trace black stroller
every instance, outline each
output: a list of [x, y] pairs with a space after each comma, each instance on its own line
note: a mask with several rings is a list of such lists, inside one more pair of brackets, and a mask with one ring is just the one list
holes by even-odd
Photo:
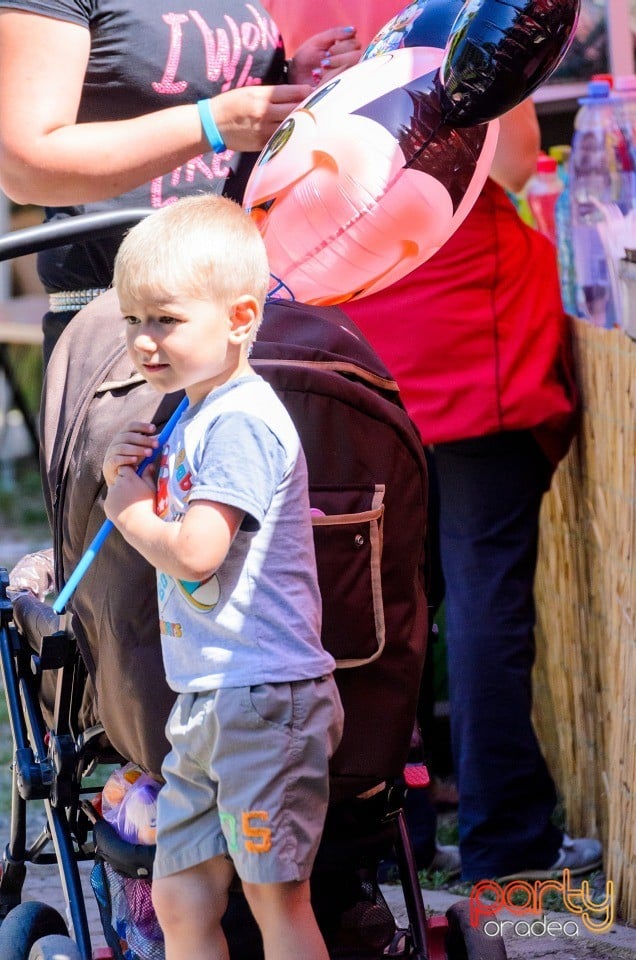
[[[333, 960], [375, 960], [383, 956], [437, 960], [506, 957], [503, 942], [471, 926], [467, 903], [453, 904], [445, 918], [426, 918], [402, 802], [427, 634], [425, 563], [427, 474], [420, 438], [400, 403], [396, 383], [354, 326], [340, 310], [275, 301], [269, 302], [251, 361], [280, 395], [298, 428], [308, 460], [311, 504], [321, 511], [314, 528], [323, 610], [323, 641], [338, 662], [337, 679], [345, 710], [345, 736], [332, 762], [330, 811], [311, 883], [314, 907]], [[0, 574], [0, 657], [14, 743], [11, 828], [0, 875], [0, 960], [92, 960], [92, 950], [78, 865], [81, 860], [95, 860], [92, 877], [107, 942], [116, 960], [154, 960], [163, 956], [160, 942], [145, 953], [123, 932], [117, 912], [123, 886], [147, 906], [154, 848], [121, 840], [87, 798], [97, 791], [85, 781], [93, 769], [131, 761], [157, 775], [167, 745], [161, 732], [173, 698], [163, 679], [159, 641], [150, 613], [156, 609], [154, 576], [114, 531], [88, 569], [63, 615], [26, 593], [10, 600], [6, 570]], [[181, 398], [173, 394], [161, 400], [129, 366], [115, 297], [110, 291], [83, 308], [61, 337], [46, 373], [41, 412], [41, 462], [45, 498], [53, 531], [57, 588], [61, 590], [103, 522], [101, 466], [104, 447], [116, 424], [136, 418], [164, 424]], [[0, 242], [0, 259], [63, 243], [70, 234], [87, 238], [122, 227], [122, 215], [100, 214], [21, 231]], [[43, 902], [20, 902], [26, 867], [54, 862], [58, 865], [70, 917], [70, 934], [63, 916]], [[232, 895], [224, 923], [232, 958], [239, 960], [262, 958], [259, 936], [239, 887]], [[378, 863], [394, 854], [409, 918], [405, 930], [398, 927], [377, 883]], [[29, 803], [43, 799], [47, 823], [36, 840], [26, 841]], [[128, 223], [135, 222], [146, 211], [130, 211]]]

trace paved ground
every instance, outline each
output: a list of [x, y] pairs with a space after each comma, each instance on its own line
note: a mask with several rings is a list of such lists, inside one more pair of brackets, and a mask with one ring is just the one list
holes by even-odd
[[[509, 960], [543, 960], [547, 958], [563, 960], [628, 960], [636, 960], [636, 928], [616, 923], [608, 933], [600, 935], [587, 932], [583, 924], [577, 923], [578, 936], [520, 936], [512, 931], [512, 922], [520, 918], [513, 918], [508, 912], [497, 915], [510, 921], [504, 930], [504, 940]], [[423, 895], [428, 914], [444, 913], [452, 903], [460, 898], [446, 890], [434, 891], [424, 890]], [[383, 886], [382, 891], [399, 923], [406, 923], [406, 914], [400, 886]], [[562, 913], [549, 913], [547, 918], [564, 924], [569, 915]], [[568, 924], [567, 931], [571, 932], [574, 928]]]
[[[636, 960], [636, 929], [618, 923], [606, 934], [600, 935], [587, 932], [583, 924], [576, 922], [577, 936], [520, 936], [512, 931], [510, 923], [504, 933], [504, 939], [509, 960], [556, 960]], [[65, 909], [61, 885], [56, 869], [52, 867], [30, 867], [24, 891], [24, 899], [42, 900], [54, 906], [65, 916]], [[80, 870], [83, 881], [93, 947], [105, 946], [95, 901], [88, 879], [90, 865], [82, 864]], [[460, 898], [446, 890], [435, 891], [423, 890], [427, 915], [442, 914]], [[406, 924], [406, 913], [400, 886], [384, 885], [382, 891], [400, 926]], [[563, 924], [569, 915], [561, 913], [548, 914], [548, 918]], [[510, 914], [501, 914], [502, 919], [514, 920]], [[571, 923], [568, 930], [573, 931], [574, 927]]]
[[[67, 911], [59, 873], [56, 867], [37, 867], [31, 866], [28, 870], [26, 883], [23, 892], [23, 900], [36, 900], [44, 902], [54, 907], [59, 911], [70, 927], [70, 918]], [[92, 864], [84, 863], [79, 866], [88, 918], [91, 941], [93, 949], [106, 946], [95, 898], [90, 885], [89, 876]]]

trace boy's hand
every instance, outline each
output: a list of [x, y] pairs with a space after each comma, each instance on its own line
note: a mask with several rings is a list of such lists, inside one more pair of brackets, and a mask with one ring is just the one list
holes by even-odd
[[128, 529], [142, 529], [148, 515], [155, 515], [155, 490], [152, 478], [152, 469], [148, 468], [141, 477], [135, 472], [132, 466], [121, 466], [116, 473], [113, 483], [108, 485], [107, 494], [104, 505], [106, 515], [123, 533]]
[[103, 472], [106, 483], [109, 487], [113, 485], [122, 467], [131, 467], [135, 468], [147, 457], [151, 456], [157, 448], [156, 428], [153, 423], [133, 422], [125, 430], [115, 435], [106, 451], [103, 468]]

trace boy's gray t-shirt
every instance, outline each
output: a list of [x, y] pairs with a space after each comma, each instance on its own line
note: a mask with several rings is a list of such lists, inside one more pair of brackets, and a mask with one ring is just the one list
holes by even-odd
[[158, 480], [157, 514], [170, 521], [183, 514], [187, 503], [199, 499], [223, 502], [245, 511], [245, 518], [219, 571], [205, 583], [184, 583], [158, 571], [157, 578], [163, 659], [168, 683], [176, 692], [202, 691], [225, 687], [314, 678], [333, 671], [335, 664], [320, 642], [321, 610], [312, 533], [305, 458], [293, 421], [270, 386], [258, 375], [248, 375], [225, 384], [183, 415], [162, 451]]

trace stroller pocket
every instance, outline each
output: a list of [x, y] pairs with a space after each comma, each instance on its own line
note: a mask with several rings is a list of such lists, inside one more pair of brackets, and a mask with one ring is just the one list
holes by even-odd
[[129, 843], [118, 835], [113, 826], [102, 818], [92, 817], [96, 852], [95, 863], [91, 873], [90, 881], [98, 906], [105, 939], [117, 960], [164, 960], [165, 955], [163, 935], [154, 911], [151, 895], [151, 881], [155, 847], [151, 845]]
[[385, 641], [385, 624], [381, 568], [384, 503], [384, 485], [369, 484], [346, 486], [311, 486], [310, 491], [313, 529], [320, 589], [323, 604], [322, 642], [335, 659], [339, 668], [357, 667], [375, 660], [382, 652]]
[[163, 936], [153, 908], [151, 896], [151, 880], [144, 878], [135, 878], [124, 875], [116, 870], [104, 859], [97, 857], [90, 877], [91, 885], [97, 901], [106, 942], [112, 949], [117, 960], [164, 960], [165, 954]]

